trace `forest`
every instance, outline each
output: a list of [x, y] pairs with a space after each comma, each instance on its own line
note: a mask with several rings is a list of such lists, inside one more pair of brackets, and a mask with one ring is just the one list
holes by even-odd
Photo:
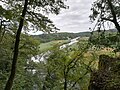
[[[91, 14], [88, 16], [91, 23], [94, 23], [94, 27], [89, 28], [90, 31], [80, 31], [76, 33], [75, 31], [71, 32], [58, 32], [59, 29], [49, 17], [48, 14], [55, 14], [57, 18], [61, 14], [62, 10], [68, 11], [72, 7], [66, 4], [67, 0], [0, 0], [0, 90], [120, 90], [120, 0], [94, 0], [91, 4], [91, 8], [86, 8], [91, 11]], [[44, 33], [38, 35], [28, 34], [32, 31], [41, 31]], [[80, 16], [83, 13], [79, 13]]]

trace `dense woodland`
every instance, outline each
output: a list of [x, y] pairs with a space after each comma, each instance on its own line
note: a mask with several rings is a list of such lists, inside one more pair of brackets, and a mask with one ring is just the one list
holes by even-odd
[[[91, 13], [90, 18], [91, 22], [96, 22], [95, 26], [91, 32], [69, 33], [54, 33], [58, 29], [49, 18], [44, 14], [54, 14], [58, 15], [62, 9], [69, 9], [64, 0], [1, 0], [0, 3], [0, 18], [0, 90], [120, 90], [120, 30], [120, 25], [119, 21], [120, 15], [120, 4], [119, 0], [95, 0], [91, 8], [92, 15]], [[26, 32], [33, 31], [33, 30], [42, 31], [48, 34], [34, 35], [30, 35]], [[110, 29], [106, 28], [106, 23], [110, 25], [113, 24], [115, 29]]]

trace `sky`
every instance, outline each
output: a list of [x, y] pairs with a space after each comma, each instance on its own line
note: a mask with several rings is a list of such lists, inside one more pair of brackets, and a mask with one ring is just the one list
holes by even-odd
[[[67, 0], [65, 3], [68, 7], [69, 5], [69, 9], [65, 9], [61, 10], [60, 14], [56, 15], [52, 14], [51, 13], [48, 17], [52, 20], [56, 27], [60, 29], [61, 30], [57, 32], [70, 32], [75, 33], [80, 32], [91, 31], [88, 29], [94, 27], [94, 25], [90, 22], [90, 18], [89, 17], [90, 13], [92, 13], [92, 11], [90, 11], [93, 1], [94, 0]], [[29, 32], [31, 34], [41, 34], [41, 32], [35, 32], [37, 33]]]
[[92, 27], [93, 27], [93, 26], [90, 21], [89, 16], [91, 12], [92, 14], [92, 11], [90, 11], [92, 4], [93, 0], [67, 0], [66, 5], [70, 6], [69, 7], [69, 9], [62, 10], [60, 14], [58, 15], [50, 15], [49, 18], [53, 21], [57, 28], [58, 27], [60, 30], [60, 32], [73, 32], [75, 33], [80, 32], [89, 31], [89, 28]]

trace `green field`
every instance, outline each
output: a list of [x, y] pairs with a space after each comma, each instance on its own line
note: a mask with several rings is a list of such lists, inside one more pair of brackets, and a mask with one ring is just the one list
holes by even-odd
[[[45, 52], [52, 49], [52, 48], [56, 46], [60, 46], [64, 44], [69, 43], [69, 41], [67, 40], [54, 40], [56, 41], [52, 41], [45, 43], [41, 43], [39, 47], [40, 47], [40, 52]], [[80, 41], [79, 43], [82, 43], [87, 41], [88, 39], [88, 37], [84, 37], [80, 38], [79, 42]], [[68, 47], [73, 48], [78, 48], [78, 44], [76, 43], [73, 44]]]
[[69, 42], [68, 40], [55, 40], [57, 41], [53, 41], [45, 43], [41, 43], [39, 47], [40, 47], [40, 52], [45, 52], [52, 49], [53, 47], [62, 45]]

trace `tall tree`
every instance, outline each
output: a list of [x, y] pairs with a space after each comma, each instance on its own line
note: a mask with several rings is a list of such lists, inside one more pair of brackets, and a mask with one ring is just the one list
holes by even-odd
[[[13, 83], [14, 77], [15, 77], [17, 61], [19, 52], [19, 47], [20, 37], [22, 29], [27, 30], [31, 29], [35, 29], [43, 31], [50, 32], [56, 29], [56, 28], [53, 24], [51, 20], [46, 17], [44, 13], [52, 13], [59, 14], [60, 9], [62, 8], [66, 8], [66, 6], [64, 4], [64, 0], [48, 0], [50, 1], [44, 0], [28, 0], [20, 1], [22, 0], [15, 1], [17, 0], [11, 0], [7, 1], [5, 0], [0, 1], [5, 5], [3, 6], [2, 4], [0, 7], [3, 13], [0, 14], [0, 20], [2, 21], [4, 20], [9, 22], [10, 26], [8, 26], [8, 23], [6, 23], [7, 27], [13, 34], [15, 34], [15, 41], [12, 63], [11, 73], [9, 78], [6, 84], [5, 89], [6, 90], [11, 90]], [[11, 27], [14, 27], [12, 26], [16, 26], [17, 30], [11, 30]], [[2, 27], [2, 24], [1, 25]]]
[[12, 67], [10, 76], [5, 87], [5, 90], [10, 90], [12, 87], [13, 81], [15, 76], [17, 61], [19, 48], [20, 36], [22, 30], [24, 19], [26, 14], [28, 2], [28, 0], [25, 0], [24, 9], [23, 9], [20, 21], [18, 29], [16, 35], [15, 44], [14, 48], [14, 52], [12, 64]]

